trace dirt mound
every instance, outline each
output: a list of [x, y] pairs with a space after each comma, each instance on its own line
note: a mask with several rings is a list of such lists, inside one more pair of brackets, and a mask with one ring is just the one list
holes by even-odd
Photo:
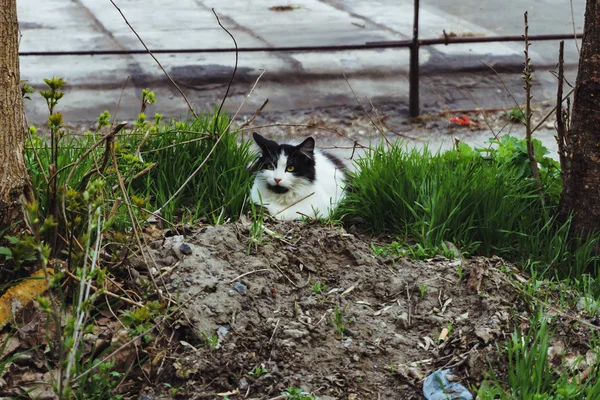
[[171, 294], [183, 302], [187, 335], [173, 351], [171, 375], [160, 379], [180, 388], [177, 398], [212, 399], [225, 393], [251, 399], [276, 397], [288, 388], [298, 387], [323, 399], [422, 399], [422, 378], [437, 369], [448, 368], [468, 387], [478, 384], [497, 355], [497, 345], [512, 331], [513, 311], [519, 311], [521, 300], [498, 267], [505, 265], [500, 259], [451, 260], [441, 257], [421, 262], [375, 257], [371, 248], [371, 239], [348, 233], [338, 227], [299, 223], [265, 224], [267, 232], [260, 241], [250, 240], [250, 222], [199, 228], [188, 235], [168, 237], [152, 250], [154, 257], [171, 267], [167, 286]]

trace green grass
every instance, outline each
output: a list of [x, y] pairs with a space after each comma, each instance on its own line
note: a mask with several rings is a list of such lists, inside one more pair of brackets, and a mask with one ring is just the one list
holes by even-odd
[[[505, 346], [508, 362], [507, 376], [508, 375], [507, 387], [499, 382], [495, 372], [491, 371], [491, 379], [483, 383], [478, 392], [478, 397], [482, 400], [519, 400], [552, 399], [556, 400], [579, 399], [591, 400], [600, 398], [600, 370], [598, 365], [593, 366], [590, 376], [587, 380], [581, 382], [576, 373], [570, 374], [570, 369], [562, 364], [559, 369], [555, 367], [548, 361], [548, 352], [552, 335], [548, 321], [541, 311], [532, 316], [529, 329], [525, 331], [517, 326], [510, 339]], [[593, 344], [598, 340], [594, 339]]]
[[587, 272], [594, 272], [596, 259], [590, 254], [598, 238], [580, 239], [570, 231], [570, 219], [562, 223], [553, 216], [558, 208], [556, 188], [560, 186], [560, 175], [556, 173], [554, 161], [544, 157], [545, 150], [537, 143], [543, 181], [544, 195], [540, 195], [535, 181], [523, 161], [525, 149], [521, 141], [507, 137], [506, 144], [496, 142], [492, 150], [477, 151], [461, 143], [458, 150], [435, 154], [427, 150], [408, 150], [400, 143], [388, 147], [381, 145], [368, 151], [365, 157], [356, 161], [357, 172], [350, 176], [352, 188], [338, 210], [338, 216], [348, 223], [359, 223], [371, 232], [396, 235], [401, 243], [412, 238], [422, 249], [437, 249], [445, 240], [457, 244], [465, 254], [498, 255], [562, 277], [578, 277]]
[[[217, 122], [212, 114], [195, 120], [162, 122], [159, 117], [154, 125], [139, 119], [134, 129], [118, 135], [115, 145], [119, 171], [140, 218], [149, 215], [141, 209], [152, 211], [161, 208], [161, 216], [169, 221], [194, 220], [204, 218], [213, 223], [221, 223], [227, 220], [235, 220], [249, 208], [247, 199], [252, 179], [246, 166], [254, 157], [249, 142], [239, 142], [238, 132], [225, 130], [230, 120], [222, 115]], [[70, 174], [69, 187], [77, 191], [85, 175], [97, 165], [103, 165], [104, 145], [98, 146], [88, 157], [81, 157], [102, 136], [88, 132], [80, 138], [65, 133], [58, 145], [58, 173], [57, 177], [60, 196]], [[51, 146], [37, 135], [27, 143], [26, 160], [42, 215], [48, 215], [46, 179], [51, 161]], [[113, 201], [121, 195], [113, 164], [111, 159], [102, 175], [108, 190], [107, 197]], [[112, 227], [118, 230], [126, 229], [129, 225], [125, 204], [121, 204], [113, 216]], [[208, 156], [207, 161], [178, 195], [164, 207], [163, 206]], [[212, 134], [215, 122], [217, 134], [223, 133], [218, 144]], [[81, 158], [81, 163], [73, 164]]]

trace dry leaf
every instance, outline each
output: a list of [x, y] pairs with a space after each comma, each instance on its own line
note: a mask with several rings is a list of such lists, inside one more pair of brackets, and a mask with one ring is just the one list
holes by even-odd
[[[11, 316], [29, 304], [29, 303], [47, 290], [47, 280], [44, 278], [45, 274], [43, 270], [39, 270], [32, 274], [30, 278], [8, 289], [0, 299], [0, 326], [2, 326], [8, 322]], [[54, 270], [50, 268], [47, 270], [49, 275], [54, 275]]]

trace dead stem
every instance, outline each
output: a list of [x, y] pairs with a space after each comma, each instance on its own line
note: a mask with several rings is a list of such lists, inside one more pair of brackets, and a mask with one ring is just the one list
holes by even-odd
[[193, 108], [191, 104], [181, 89], [168, 73], [146, 45], [142, 39], [128, 21], [124, 15], [119, 7], [115, 4], [113, 0], [110, 1], [120, 14], [125, 22], [136, 36], [150, 56], [151, 56], [163, 72], [168, 79], [173, 85], [177, 89], [184, 99], [193, 115], [197, 119], [198, 117]]
[[235, 48], [235, 62], [233, 71], [226, 90], [215, 117], [213, 129], [213, 135], [216, 136], [217, 125], [222, 108], [228, 96], [231, 86], [236, 74], [238, 67], [239, 54], [237, 42], [235, 38], [222, 24], [214, 8], [212, 8], [212, 11], [215, 16], [217, 20], [218, 25], [230, 36], [233, 41]]

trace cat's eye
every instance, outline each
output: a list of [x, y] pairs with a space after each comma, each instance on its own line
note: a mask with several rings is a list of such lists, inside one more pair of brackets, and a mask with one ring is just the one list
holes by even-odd
[[295, 169], [295, 167], [293, 166], [287, 166], [286, 171], [289, 172], [293, 172]]
[[274, 166], [272, 164], [268, 164], [267, 167], [268, 170], [274, 170]]

